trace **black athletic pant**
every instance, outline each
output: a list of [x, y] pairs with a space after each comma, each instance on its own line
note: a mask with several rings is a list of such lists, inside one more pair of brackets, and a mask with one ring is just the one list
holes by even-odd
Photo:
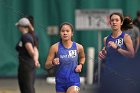
[[19, 86], [21, 93], [35, 93], [34, 83], [35, 81], [35, 69], [33, 60], [29, 60], [27, 61], [21, 58], [19, 58], [20, 64], [19, 62], [18, 75], [18, 80]]

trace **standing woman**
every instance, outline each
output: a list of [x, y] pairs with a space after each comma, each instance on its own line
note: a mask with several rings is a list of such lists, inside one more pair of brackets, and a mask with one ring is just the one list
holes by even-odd
[[123, 23], [123, 18], [122, 14], [118, 13], [112, 13], [110, 16], [110, 22], [112, 30], [112, 33], [108, 36], [104, 38], [104, 46], [103, 50], [99, 53], [99, 58], [101, 59], [105, 59], [105, 65], [103, 69], [102, 68], [101, 77], [101, 93], [128, 93], [127, 89], [128, 90], [129, 89], [127, 86], [127, 88], [124, 86], [129, 85], [130, 85], [131, 81], [129, 81], [130, 79], [129, 80], [126, 73], [127, 71], [127, 62], [129, 57], [134, 57], [134, 50], [132, 41], [130, 36], [124, 32], [121, 31], [121, 27]]
[[16, 47], [16, 51], [17, 50], [19, 54], [18, 55], [19, 60], [18, 77], [18, 81], [21, 93], [35, 93], [34, 85], [35, 77], [35, 68], [41, 66], [39, 65], [38, 56], [38, 50], [34, 42], [34, 40], [31, 34], [30, 34], [32, 30], [29, 29], [31, 29], [30, 26], [31, 25], [29, 20], [26, 18], [21, 18], [16, 24], [16, 25], [21, 33], [22, 33], [22, 35]]
[[[79, 73], [81, 72], [83, 65], [85, 61], [85, 56], [83, 46], [73, 41], [72, 42], [72, 37], [74, 33], [74, 31], [72, 25], [68, 23], [63, 23], [60, 27], [60, 34], [61, 38], [60, 42], [56, 43], [55, 44], [51, 46], [46, 62], [46, 68], [49, 69], [53, 67], [56, 67], [56, 73], [55, 77], [56, 85], [56, 93], [77, 93], [79, 92], [80, 82], [80, 78]], [[79, 58], [79, 64], [78, 61], [78, 56]]]
[[132, 40], [135, 54], [137, 53], [139, 46], [139, 41], [140, 43], [139, 38], [140, 36], [138, 26], [137, 28], [134, 24], [133, 26], [133, 19], [132, 21], [131, 17], [128, 16], [124, 17], [124, 19], [123, 24], [121, 28], [123, 32], [127, 33], [129, 36], [130, 34], [130, 36]]

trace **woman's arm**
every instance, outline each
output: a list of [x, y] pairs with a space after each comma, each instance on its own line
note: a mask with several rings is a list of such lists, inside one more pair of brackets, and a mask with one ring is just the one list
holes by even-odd
[[31, 43], [29, 42], [28, 41], [25, 45], [25, 47], [27, 50], [29, 54], [33, 59], [35, 55], [35, 53], [34, 49]]
[[[58, 49], [58, 44], [53, 44], [55, 45], [52, 45], [49, 51], [49, 52], [45, 65], [46, 68], [49, 69], [53, 67], [55, 65], [59, 64], [59, 59], [57, 58], [58, 59], [54, 59], [55, 57], [55, 55]], [[54, 63], [52, 62], [55, 61]]]
[[29, 54], [33, 59], [35, 63], [35, 66], [39, 68], [40, 66], [38, 59], [39, 55], [38, 50], [35, 46], [34, 49], [32, 45], [30, 42], [27, 42], [25, 45], [25, 47], [27, 50]]
[[139, 48], [140, 38], [140, 37], [137, 37], [136, 40], [135, 53], [136, 54]]
[[104, 40], [104, 45], [103, 49], [99, 52], [98, 56], [100, 60], [106, 59], [105, 58], [107, 53], [106, 50], [106, 41], [107, 37], [105, 37]]
[[38, 59], [39, 59], [39, 53], [37, 47], [35, 45], [34, 49], [35, 55], [34, 57], [35, 65], [38, 69], [40, 66]]
[[81, 72], [82, 68], [83, 64], [84, 66], [85, 60], [85, 55], [83, 46], [79, 44], [77, 44], [79, 55], [79, 66], [78, 64], [75, 70], [77, 72]]
[[34, 59], [37, 60], [38, 60], [39, 56], [39, 53], [37, 47], [35, 45], [34, 50], [35, 54]]
[[127, 57], [134, 57], [134, 51], [133, 44], [131, 38], [128, 34], [125, 34], [124, 39], [125, 45], [126, 43], [127, 50], [126, 50], [119, 48], [117, 51], [121, 54]]
[[79, 45], [79, 63], [83, 65], [85, 62], [85, 56], [84, 49], [82, 45]]

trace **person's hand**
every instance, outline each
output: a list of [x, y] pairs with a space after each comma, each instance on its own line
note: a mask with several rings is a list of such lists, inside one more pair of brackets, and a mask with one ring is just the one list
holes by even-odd
[[60, 58], [55, 58], [52, 62], [53, 65], [59, 65], [60, 64], [59, 59]]
[[36, 68], [40, 68], [40, 64], [38, 60], [35, 61], [35, 66]]
[[115, 49], [117, 49], [117, 47], [116, 43], [112, 42], [114, 41], [109, 41], [108, 44], [109, 46]]
[[107, 52], [104, 48], [102, 51], [100, 51], [98, 56], [100, 60], [101, 60], [105, 59]]
[[80, 64], [78, 65], [77, 66], [75, 70], [75, 72], [79, 72], [77, 73], [81, 72], [82, 68], [82, 65]]

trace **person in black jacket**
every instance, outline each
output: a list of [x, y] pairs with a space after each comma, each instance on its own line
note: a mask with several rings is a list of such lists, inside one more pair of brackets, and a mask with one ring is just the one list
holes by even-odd
[[16, 24], [16, 25], [21, 33], [22, 33], [22, 35], [18, 43], [17, 44], [16, 49], [18, 52], [19, 63], [18, 72], [18, 81], [21, 93], [35, 93], [34, 85], [35, 77], [35, 69], [36, 67], [40, 67], [40, 65], [38, 59], [39, 54], [38, 53], [37, 45], [35, 44], [35, 40], [32, 33], [33, 33], [33, 27], [30, 22], [27, 18], [21, 18]]
[[[134, 19], [133, 24], [137, 27], [139, 28], [139, 32], [140, 30], [140, 10], [138, 11], [137, 12], [137, 17]], [[138, 50], [139, 52], [140, 50], [140, 46]], [[140, 41], [140, 35], [139, 37], [139, 41]], [[139, 43], [140, 43], [140, 42], [139, 42]]]
[[137, 53], [139, 46], [139, 44], [140, 40], [139, 42], [140, 38], [139, 40], [140, 35], [140, 31], [139, 31], [138, 27], [136, 27], [133, 23], [133, 21], [131, 17], [129, 16], [125, 16], [124, 18], [123, 25], [121, 27], [122, 31], [128, 34], [128, 36], [129, 34], [132, 40], [135, 54]]

